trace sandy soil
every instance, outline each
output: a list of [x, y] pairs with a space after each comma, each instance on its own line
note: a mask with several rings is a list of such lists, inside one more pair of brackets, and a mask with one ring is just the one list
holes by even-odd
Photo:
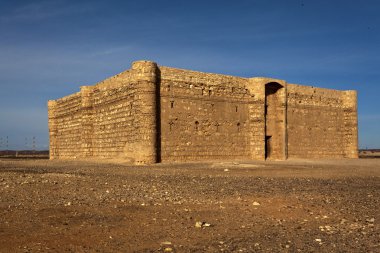
[[380, 252], [380, 159], [359, 159], [355, 160], [291, 160], [279, 162], [265, 162], [162, 164], [150, 166], [129, 166], [121, 163], [35, 160], [0, 160], [0, 252]]

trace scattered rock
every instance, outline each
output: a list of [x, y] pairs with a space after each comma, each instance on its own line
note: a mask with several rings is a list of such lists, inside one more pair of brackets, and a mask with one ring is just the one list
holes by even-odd
[[174, 249], [170, 246], [172, 246], [172, 242], [168, 241], [165, 241], [160, 243], [164, 248], [164, 252], [172, 252], [173, 250]]
[[260, 203], [255, 201], [255, 202], [252, 203], [253, 206], [260, 206], [261, 204]]
[[199, 228], [210, 227], [211, 227], [211, 224], [203, 221], [198, 221], [195, 223], [195, 227]]

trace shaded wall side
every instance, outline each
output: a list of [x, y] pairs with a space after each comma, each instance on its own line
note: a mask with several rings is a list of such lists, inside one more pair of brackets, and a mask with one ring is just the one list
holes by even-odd
[[161, 125], [161, 161], [184, 161], [248, 159], [252, 158], [251, 149], [250, 120], [249, 116], [250, 106], [254, 104], [250, 92], [246, 87], [247, 79], [228, 76], [181, 70], [172, 68], [160, 67], [161, 76], [160, 91]]
[[343, 91], [332, 90], [292, 84], [288, 84], [287, 91], [287, 123], [288, 157], [293, 158], [339, 158], [345, 156], [344, 143], [344, 134], [345, 130], [344, 121], [345, 113], [344, 115]]

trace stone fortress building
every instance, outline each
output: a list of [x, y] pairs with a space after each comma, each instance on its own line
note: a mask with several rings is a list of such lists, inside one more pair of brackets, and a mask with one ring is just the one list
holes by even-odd
[[288, 83], [283, 80], [262, 77], [246, 78], [192, 71], [160, 66], [150, 61], [138, 61], [133, 63], [131, 69], [91, 86], [82, 86], [80, 92], [48, 102], [50, 145], [50, 158], [111, 158], [124, 159], [139, 164], [180, 161], [229, 160], [262, 160], [266, 159], [281, 160], [289, 158], [358, 158], [357, 107], [357, 91], [340, 91]]

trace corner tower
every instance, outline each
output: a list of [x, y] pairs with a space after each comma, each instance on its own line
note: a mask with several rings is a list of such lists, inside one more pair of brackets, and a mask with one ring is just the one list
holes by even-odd
[[140, 164], [146, 164], [159, 162], [159, 144], [157, 140], [159, 135], [157, 114], [159, 114], [159, 110], [157, 107], [159, 94], [157, 92], [159, 83], [158, 68], [156, 63], [151, 61], [137, 61], [132, 63], [132, 69], [131, 67], [133, 83], [136, 87], [136, 92], [134, 105], [136, 113], [133, 124], [136, 132], [136, 138], [134, 143], [126, 143], [124, 150], [124, 155], [133, 158], [135, 163]]
[[348, 158], [358, 158], [358, 132], [357, 101], [357, 92], [353, 90], [343, 91], [343, 100], [344, 122], [344, 131], [343, 135], [344, 151], [344, 156]]

